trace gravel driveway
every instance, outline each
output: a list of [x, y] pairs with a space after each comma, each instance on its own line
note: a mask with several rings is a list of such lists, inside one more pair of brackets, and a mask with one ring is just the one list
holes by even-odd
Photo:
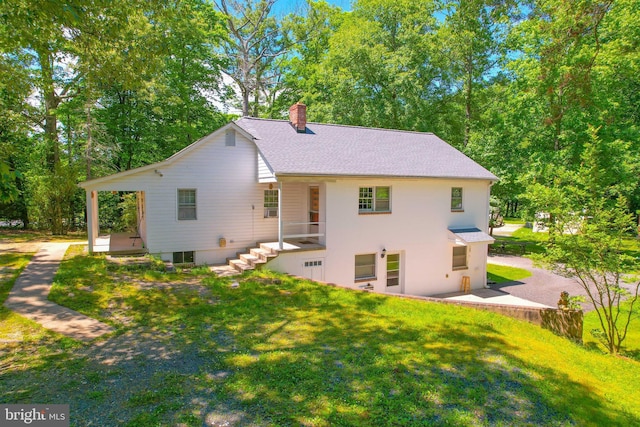
[[[510, 255], [490, 254], [488, 258], [488, 263], [511, 266], [525, 269], [532, 272], [532, 276], [516, 281], [506, 282], [489, 285], [493, 289], [498, 289], [517, 297], [544, 304], [552, 307], [556, 307], [562, 291], [567, 291], [571, 295], [581, 295], [586, 296], [586, 292], [575, 279], [560, 276], [550, 271], [539, 268], [533, 266], [532, 260], [528, 258]], [[590, 311], [594, 309], [592, 303], [582, 303], [584, 311]]]

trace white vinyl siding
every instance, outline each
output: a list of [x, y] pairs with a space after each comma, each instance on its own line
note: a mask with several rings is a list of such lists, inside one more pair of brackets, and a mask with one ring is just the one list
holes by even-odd
[[196, 189], [178, 189], [178, 220], [193, 220], [197, 219], [196, 210]]
[[262, 155], [259, 153], [257, 154], [258, 168], [258, 181], [261, 183], [273, 183], [277, 181], [273, 172], [268, 165]]
[[236, 131], [233, 129], [227, 129], [225, 132], [225, 146], [235, 146], [236, 144]]
[[355, 255], [355, 280], [362, 280], [375, 279], [376, 275], [376, 267], [375, 254], [365, 254], [361, 255]]

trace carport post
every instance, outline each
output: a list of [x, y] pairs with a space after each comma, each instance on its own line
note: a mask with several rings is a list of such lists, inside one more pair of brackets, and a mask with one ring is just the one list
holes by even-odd
[[99, 231], [98, 212], [98, 196], [97, 191], [87, 190], [86, 191], [87, 226], [88, 240], [88, 252], [93, 255], [93, 249], [95, 242], [95, 240], [98, 236]]

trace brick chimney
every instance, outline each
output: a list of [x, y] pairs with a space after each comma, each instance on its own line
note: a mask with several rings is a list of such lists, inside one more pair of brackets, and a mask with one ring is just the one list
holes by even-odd
[[306, 119], [306, 105], [299, 102], [291, 106], [289, 110], [289, 116], [290, 122], [295, 129], [299, 133], [305, 133], [307, 120]]

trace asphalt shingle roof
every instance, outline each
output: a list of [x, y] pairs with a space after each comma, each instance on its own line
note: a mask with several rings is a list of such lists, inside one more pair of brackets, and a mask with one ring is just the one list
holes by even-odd
[[261, 119], [244, 117], [234, 122], [239, 126], [254, 136], [256, 145], [276, 175], [380, 176], [458, 178], [497, 180], [496, 176], [433, 134], [425, 133], [327, 124], [307, 123], [307, 133], [298, 133], [288, 121]]
[[491, 242], [496, 241], [493, 237], [477, 228], [473, 228], [455, 229], [449, 229], [450, 232], [460, 239], [466, 243]]

